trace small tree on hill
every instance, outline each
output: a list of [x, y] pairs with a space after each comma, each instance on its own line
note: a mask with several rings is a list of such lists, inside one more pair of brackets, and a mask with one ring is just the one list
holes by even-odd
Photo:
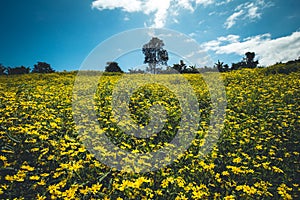
[[256, 68], [259, 62], [257, 60], [255, 61], [254, 62], [255, 54], [254, 52], [246, 52], [245, 55], [246, 57], [241, 61], [237, 63], [232, 63], [232, 65], [231, 70], [235, 70], [243, 68]]
[[107, 62], [107, 66], [105, 68], [105, 72], [118, 72], [123, 73], [123, 72], [119, 66], [117, 62]]
[[246, 59], [245, 66], [246, 64], [246, 68], [256, 68], [258, 64], [258, 61], [257, 60], [255, 61], [254, 62], [255, 54], [254, 52], [246, 52], [245, 54], [246, 56], [245, 61]]
[[156, 72], [156, 67], [158, 64], [167, 65], [167, 62], [169, 58], [168, 56], [168, 52], [167, 51], [163, 49], [164, 44], [163, 41], [156, 37], [153, 37], [148, 43], [143, 45], [142, 51], [145, 56], [145, 58], [144, 63], [149, 65], [148, 71], [155, 74]]
[[52, 69], [50, 65], [51, 64], [49, 64], [45, 62], [38, 62], [38, 63], [34, 65], [34, 67], [32, 71], [32, 73], [52, 73], [56, 71]]

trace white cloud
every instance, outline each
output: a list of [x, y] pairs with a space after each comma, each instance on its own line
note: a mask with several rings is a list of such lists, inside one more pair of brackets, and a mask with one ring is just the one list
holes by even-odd
[[256, 6], [249, 8], [248, 13], [248, 15], [247, 16], [251, 19], [260, 18], [261, 17], [261, 13], [258, 13], [258, 7], [254, 7]]
[[100, 10], [111, 9], [115, 9], [119, 8], [127, 12], [136, 12], [141, 11], [142, 6], [141, 8], [142, 2], [139, 0], [102, 0], [94, 0], [96, 1], [92, 2], [92, 8], [96, 8]]
[[198, 35], [194, 32], [191, 33], [187, 35], [191, 36], [189, 37], [194, 37]]
[[232, 43], [236, 42], [241, 38], [239, 36], [235, 35], [229, 35], [225, 37], [223, 36], [218, 38], [219, 41], [221, 42], [225, 42]]
[[178, 6], [179, 6], [187, 10], [191, 10], [189, 11], [194, 12], [194, 9], [192, 5], [192, 1], [190, 0], [177, 0], [178, 4]]
[[217, 6], [221, 6], [222, 5], [227, 4], [233, 1], [234, 0], [226, 0], [216, 3]]
[[267, 3], [263, 0], [257, 0], [253, 2], [247, 2], [239, 5], [234, 9], [234, 13], [229, 16], [224, 24], [224, 27], [227, 29], [231, 28], [232, 26], [236, 24], [238, 20], [244, 20], [248, 19], [252, 21], [254, 21], [257, 19], [261, 18], [263, 9], [273, 6], [273, 4], [269, 2]]
[[298, 58], [300, 54], [300, 30], [287, 36], [279, 38], [273, 39], [269, 33], [247, 38], [243, 40], [240, 40], [240, 37], [236, 35], [229, 35], [224, 37], [220, 37], [215, 40], [210, 41], [202, 44], [203, 48], [207, 51], [213, 51], [217, 54], [235, 54], [243, 56], [247, 51], [255, 52], [260, 64], [266, 66], [271, 65], [277, 62], [284, 62]]
[[[221, 2], [216, 2], [216, 0], [94, 0], [92, 3], [92, 8], [95, 8], [101, 11], [108, 9], [110, 10], [115, 9], [119, 9], [125, 12], [133, 13], [134, 12], [140, 12], [145, 14], [151, 17], [151, 27], [160, 28], [164, 27], [167, 21], [168, 17], [174, 17], [179, 15], [181, 10], [186, 10], [192, 12], [194, 12], [197, 6], [201, 6], [205, 7], [211, 5], [222, 5], [230, 2], [233, 0], [224, 0]], [[176, 20], [172, 19], [173, 22], [177, 22]], [[144, 23], [147, 24], [149, 23]]]
[[196, 0], [196, 2], [195, 0], [196, 4], [203, 5], [203, 6], [207, 6], [215, 3], [215, 0]]
[[229, 16], [224, 24], [225, 28], [229, 29], [230, 28], [234, 25], [235, 25], [238, 18], [243, 14], [245, 13], [243, 12], [245, 11], [241, 10], [238, 12], [233, 13], [230, 17]]
[[158, 0], [143, 0], [145, 1], [139, 0], [108, 0], [110, 1], [104, 0], [94, 0], [92, 4], [92, 8], [95, 8], [100, 10], [111, 9], [120, 9], [123, 11], [131, 13], [136, 12], [141, 12], [147, 15], [153, 15], [154, 13], [154, 17], [152, 27], [159, 28], [160, 28], [164, 27], [168, 13], [168, 9], [170, 8], [170, 4], [172, 0], [166, 0], [162, 1]]
[[170, 0], [163, 0], [165, 1], [157, 0], [151, 0], [151, 2], [155, 2], [155, 5], [158, 6], [157, 11], [155, 14], [154, 25], [154, 27], [158, 28], [162, 28], [165, 25], [168, 12], [168, 8], [170, 7]]

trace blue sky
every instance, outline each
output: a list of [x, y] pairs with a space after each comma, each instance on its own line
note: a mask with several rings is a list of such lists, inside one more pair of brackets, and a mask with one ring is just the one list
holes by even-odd
[[[281, 61], [286, 61], [298, 58], [300, 54], [300, 1], [294, 0], [204, 0], [67, 0], [34, 0], [18, 1], [0, 0], [0, 64], [13, 67], [22, 65], [31, 67], [39, 61], [44, 61], [50, 64], [56, 70], [78, 70], [85, 59], [95, 47], [114, 35], [129, 30], [148, 27], [159, 28], [165, 28], [181, 32], [194, 39], [215, 63], [219, 59], [229, 64], [240, 61], [246, 51], [255, 51], [261, 65], [268, 65]], [[118, 60], [121, 67], [125, 71], [131, 66], [124, 56]], [[143, 55], [136, 50], [135, 57], [137, 63], [143, 63]], [[175, 59], [168, 63], [172, 65]], [[127, 60], [134, 58], [129, 56]]]

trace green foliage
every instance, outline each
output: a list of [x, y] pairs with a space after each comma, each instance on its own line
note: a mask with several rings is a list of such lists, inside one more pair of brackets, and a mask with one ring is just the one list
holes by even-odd
[[34, 67], [32, 71], [32, 73], [52, 73], [56, 71], [52, 69], [50, 65], [51, 64], [49, 64], [45, 62], [38, 62], [38, 63], [34, 65]]
[[290, 61], [286, 63], [278, 63], [276, 64], [263, 69], [262, 68], [263, 73], [267, 75], [276, 74], [291, 74], [289, 73], [300, 71], [300, 59], [294, 61]]
[[119, 66], [117, 62], [107, 62], [107, 66], [105, 68], [105, 72], [118, 72], [123, 73], [123, 72]]
[[246, 52], [245, 54], [246, 56], [244, 64], [245, 63], [244, 69], [245, 68], [256, 68], [258, 64], [258, 61], [254, 61], [255, 55], [255, 53], [253, 52]]
[[21, 66], [19, 67], [12, 68], [8, 67], [7, 69], [7, 73], [8, 75], [21, 74], [28, 74], [30, 72], [30, 68], [28, 67]]
[[179, 64], [174, 64], [172, 68], [178, 72], [182, 74], [185, 73], [199, 73], [199, 72], [195, 66], [188, 66], [184, 63], [183, 59], [182, 61], [181, 59]]
[[163, 49], [164, 44], [163, 41], [156, 37], [153, 37], [147, 44], [143, 45], [142, 51], [145, 56], [144, 64], [149, 64], [149, 65], [148, 71], [155, 74], [156, 72], [156, 67], [158, 64], [167, 65], [167, 61], [169, 60], [168, 53], [167, 51]]
[[254, 52], [246, 52], [245, 55], [246, 57], [241, 61], [236, 63], [232, 63], [231, 69], [227, 64], [223, 65], [224, 63], [219, 61], [219, 59], [217, 63], [215, 63], [215, 67], [217, 68], [219, 72], [225, 72], [229, 71], [236, 70], [244, 68], [256, 68], [259, 62], [257, 60], [255, 61], [254, 62], [255, 54]]

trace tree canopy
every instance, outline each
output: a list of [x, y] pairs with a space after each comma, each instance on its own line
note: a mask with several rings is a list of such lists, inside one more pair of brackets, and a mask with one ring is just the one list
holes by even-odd
[[254, 61], [255, 55], [255, 53], [253, 52], [246, 52], [245, 54], [246, 58], [245, 56], [242, 61], [236, 63], [232, 63], [231, 69], [226, 63], [224, 66], [224, 63], [219, 61], [219, 59], [217, 63], [215, 63], [214, 67], [218, 69], [219, 72], [224, 72], [228, 71], [237, 70], [243, 68], [256, 68], [259, 62], [257, 61], [259, 60]]
[[245, 54], [246, 56], [245, 61], [246, 59], [245, 63], [245, 67], [248, 68], [256, 68], [258, 64], [258, 61], [257, 60], [255, 61], [254, 62], [255, 54], [254, 52], [246, 52]]
[[32, 73], [52, 73], [56, 71], [52, 69], [50, 65], [51, 64], [49, 64], [45, 62], [38, 62], [38, 63], [34, 65], [34, 67], [32, 71]]
[[28, 67], [21, 66], [19, 67], [13, 67], [15, 68], [8, 67], [7, 69], [7, 73], [8, 75], [19, 74], [28, 74], [30, 72], [30, 68]]
[[149, 65], [148, 71], [155, 74], [156, 72], [156, 67], [158, 64], [167, 65], [167, 61], [169, 60], [168, 53], [167, 51], [163, 49], [164, 44], [163, 41], [156, 37], [152, 37], [152, 39], [147, 43], [143, 45], [142, 51], [145, 56], [145, 58], [144, 63]]
[[107, 62], [107, 66], [105, 68], [105, 72], [118, 72], [123, 73], [123, 72], [119, 66], [117, 62]]

